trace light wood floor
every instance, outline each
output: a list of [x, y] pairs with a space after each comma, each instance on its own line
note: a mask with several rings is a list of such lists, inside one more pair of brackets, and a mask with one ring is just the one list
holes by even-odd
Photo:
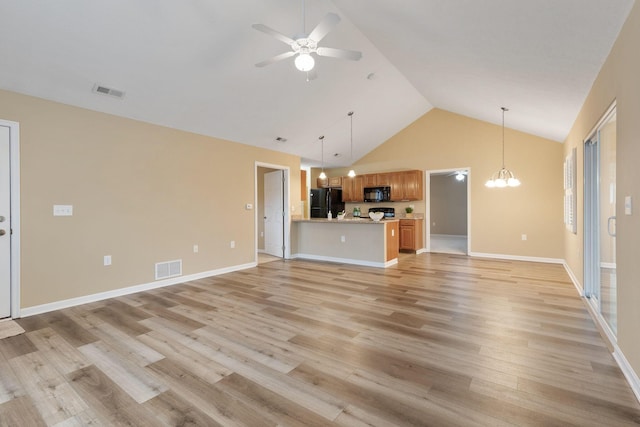
[[561, 265], [473, 259], [463, 256], [424, 253], [420, 255], [403, 254], [397, 267], [386, 270], [306, 261], [270, 262], [248, 270], [17, 320], [27, 333], [0, 341], [0, 426], [29, 426], [132, 425], [365, 426], [431, 425], [436, 426], [619, 426], [640, 424], [640, 408]]

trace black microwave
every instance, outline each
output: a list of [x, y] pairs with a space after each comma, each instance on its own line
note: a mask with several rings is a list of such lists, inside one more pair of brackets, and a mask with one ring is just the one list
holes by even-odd
[[364, 190], [364, 202], [390, 202], [390, 187], [365, 187]]

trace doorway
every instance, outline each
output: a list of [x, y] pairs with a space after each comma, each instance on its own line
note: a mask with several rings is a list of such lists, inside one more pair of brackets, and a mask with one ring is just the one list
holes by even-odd
[[19, 241], [19, 175], [19, 127], [18, 123], [0, 120], [0, 319], [12, 317], [19, 317]]
[[281, 166], [256, 163], [256, 262], [261, 263], [289, 257], [290, 249], [288, 244], [290, 229], [290, 218], [287, 207], [289, 203], [289, 168]]
[[468, 190], [469, 180], [469, 168], [433, 171], [427, 173], [427, 185], [428, 215], [426, 223], [427, 237], [427, 250], [431, 252], [467, 255], [469, 251], [469, 194]]
[[603, 117], [584, 144], [584, 261], [585, 295], [594, 309], [601, 316], [613, 337], [617, 336], [617, 294], [616, 271], [616, 128], [617, 118], [614, 104]]

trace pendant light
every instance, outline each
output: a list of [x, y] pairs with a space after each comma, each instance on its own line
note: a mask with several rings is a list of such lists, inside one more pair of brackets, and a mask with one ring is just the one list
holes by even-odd
[[322, 166], [322, 170], [319, 176], [319, 178], [324, 180], [325, 178], [326, 180], [327, 176], [324, 171], [324, 135], [323, 135], [319, 137], [319, 139], [321, 143], [321, 156]]
[[[350, 124], [351, 122], [350, 129], [350, 142], [351, 146], [350, 148], [351, 152], [350, 155], [352, 165], [353, 163], [353, 115], [354, 113], [355, 112], [351, 111], [347, 114], [350, 118]], [[356, 173], [354, 169], [350, 169], [348, 173], [348, 176], [352, 178], [356, 176]]]
[[504, 134], [505, 130], [504, 119], [504, 113], [509, 110], [505, 107], [501, 107], [502, 111], [502, 168], [497, 172], [493, 174], [491, 178], [485, 183], [486, 187], [493, 188], [516, 187], [520, 185], [520, 182], [510, 170], [505, 168], [504, 155], [504, 145], [505, 141]]

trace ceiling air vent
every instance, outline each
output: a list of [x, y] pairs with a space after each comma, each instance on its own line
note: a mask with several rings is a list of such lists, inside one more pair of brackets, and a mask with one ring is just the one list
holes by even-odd
[[107, 87], [96, 83], [93, 88], [93, 92], [96, 93], [107, 95], [120, 99], [124, 98], [125, 92], [123, 91]]

